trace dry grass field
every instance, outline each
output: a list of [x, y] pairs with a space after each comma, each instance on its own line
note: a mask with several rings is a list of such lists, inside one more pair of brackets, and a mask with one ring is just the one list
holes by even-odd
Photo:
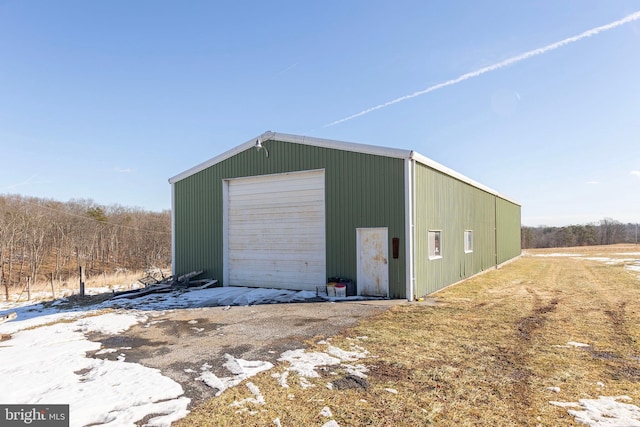
[[[632, 399], [620, 402], [640, 405], [640, 272], [624, 268], [640, 259], [640, 246], [574, 248], [529, 251], [516, 261], [433, 295], [437, 304], [415, 303], [401, 304], [382, 315], [330, 339], [330, 344], [337, 348], [366, 350], [366, 356], [352, 363], [367, 368], [366, 378], [355, 377], [344, 364], [317, 369], [318, 378], [299, 378], [294, 371], [283, 382], [286, 366], [284, 362], [200, 405], [178, 424], [184, 426], [244, 425], [321, 426], [398, 425], [493, 426], [569, 426], [577, 423], [569, 408], [555, 405], [549, 401], [572, 402], [604, 396], [627, 396]], [[325, 351], [328, 337], [318, 337], [308, 343], [307, 352]]]
[[[107, 274], [97, 275], [86, 278], [85, 283], [85, 291], [87, 295], [91, 295], [102, 294], [106, 298], [112, 290], [125, 290], [144, 285], [137, 281], [147, 276], [147, 272], [139, 270], [137, 271], [126, 271]], [[51, 282], [36, 282], [30, 286], [30, 295], [32, 300], [37, 301], [49, 300], [57, 298], [75, 296], [80, 292], [79, 276], [63, 281], [55, 280], [52, 287]], [[9, 301], [14, 302], [24, 302], [28, 300], [28, 294], [26, 285], [19, 286], [12, 286], [9, 290]], [[4, 288], [0, 290], [0, 302], [7, 301]], [[167, 276], [171, 274], [169, 269], [162, 272]], [[86, 303], [90, 304], [94, 300], [87, 300]], [[160, 273], [156, 273], [157, 278], [161, 278]]]

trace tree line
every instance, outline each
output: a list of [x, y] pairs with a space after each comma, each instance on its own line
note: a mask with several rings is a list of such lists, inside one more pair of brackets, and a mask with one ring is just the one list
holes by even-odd
[[151, 212], [135, 208], [128, 208], [117, 205], [105, 206], [99, 205], [89, 199], [73, 200], [65, 202], [15, 195], [0, 195], [0, 287], [9, 293], [9, 287], [23, 284], [28, 280], [34, 281], [51, 280], [65, 281], [78, 276], [78, 267], [83, 266], [88, 275], [117, 272], [123, 270], [139, 270], [152, 267], [167, 268], [171, 263], [171, 211]]
[[555, 227], [543, 226], [533, 227], [523, 226], [521, 230], [522, 249], [535, 248], [569, 247], [578, 246], [605, 245], [625, 243], [632, 243], [637, 244], [640, 236], [638, 234], [638, 224], [629, 223], [625, 224], [610, 218], [606, 218], [596, 223], [592, 223], [584, 225], [572, 225], [561, 227]]
[[[8, 295], [9, 287], [24, 285], [28, 279], [32, 282], [54, 280], [61, 282], [77, 278], [79, 266], [83, 266], [88, 276], [125, 270], [140, 270], [154, 267], [167, 268], [171, 266], [171, 211], [153, 212], [116, 205], [106, 206], [100, 205], [89, 199], [71, 200], [66, 202], [16, 195], [0, 195], [0, 286]], [[522, 249], [616, 244], [621, 243], [638, 243], [638, 224], [625, 224], [606, 217], [597, 223], [559, 227], [542, 226], [521, 228]]]

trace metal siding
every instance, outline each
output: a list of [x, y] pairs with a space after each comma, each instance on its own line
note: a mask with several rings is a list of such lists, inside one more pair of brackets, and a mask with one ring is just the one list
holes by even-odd
[[[416, 226], [415, 243], [416, 297], [434, 292], [495, 265], [495, 196], [426, 166], [416, 164], [416, 215], [415, 222]], [[430, 260], [428, 254], [428, 230], [442, 230], [442, 259]], [[464, 253], [464, 230], [473, 230], [473, 253]]]
[[500, 198], [497, 198], [496, 203], [497, 234], [498, 250], [497, 256], [498, 260], [498, 265], [521, 254], [521, 206]]
[[399, 259], [390, 259], [389, 270], [389, 289], [391, 298], [406, 298], [405, 275], [406, 261], [404, 241], [405, 226], [404, 160], [376, 155], [270, 140], [263, 144], [270, 154], [267, 158], [264, 150], [248, 149], [175, 183], [175, 270], [177, 274], [203, 269], [205, 277], [223, 278], [223, 246], [222, 179], [318, 169], [325, 169], [326, 237], [326, 273], [328, 277], [336, 276], [356, 279], [356, 229], [367, 227], [389, 227], [389, 248], [393, 237], [401, 238]]

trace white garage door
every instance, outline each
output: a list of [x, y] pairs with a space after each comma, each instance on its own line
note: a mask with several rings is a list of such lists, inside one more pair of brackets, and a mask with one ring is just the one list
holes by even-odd
[[325, 225], [324, 170], [232, 179], [227, 181], [226, 214], [227, 277], [224, 283], [233, 286], [268, 287], [301, 290], [315, 290], [317, 285], [325, 284]]

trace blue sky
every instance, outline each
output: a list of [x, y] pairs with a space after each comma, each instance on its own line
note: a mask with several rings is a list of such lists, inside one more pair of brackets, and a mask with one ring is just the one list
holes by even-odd
[[[403, 1], [188, 1], [0, 1], [0, 192], [61, 200], [91, 199], [100, 204], [117, 204], [157, 211], [170, 208], [169, 178], [268, 130], [383, 146], [412, 149], [522, 203], [523, 225], [579, 225], [609, 217], [626, 223], [640, 221], [640, 18], [496, 69], [491, 66], [640, 12], [637, 0], [493, 1]], [[490, 71], [333, 125], [355, 114], [487, 67]]]

